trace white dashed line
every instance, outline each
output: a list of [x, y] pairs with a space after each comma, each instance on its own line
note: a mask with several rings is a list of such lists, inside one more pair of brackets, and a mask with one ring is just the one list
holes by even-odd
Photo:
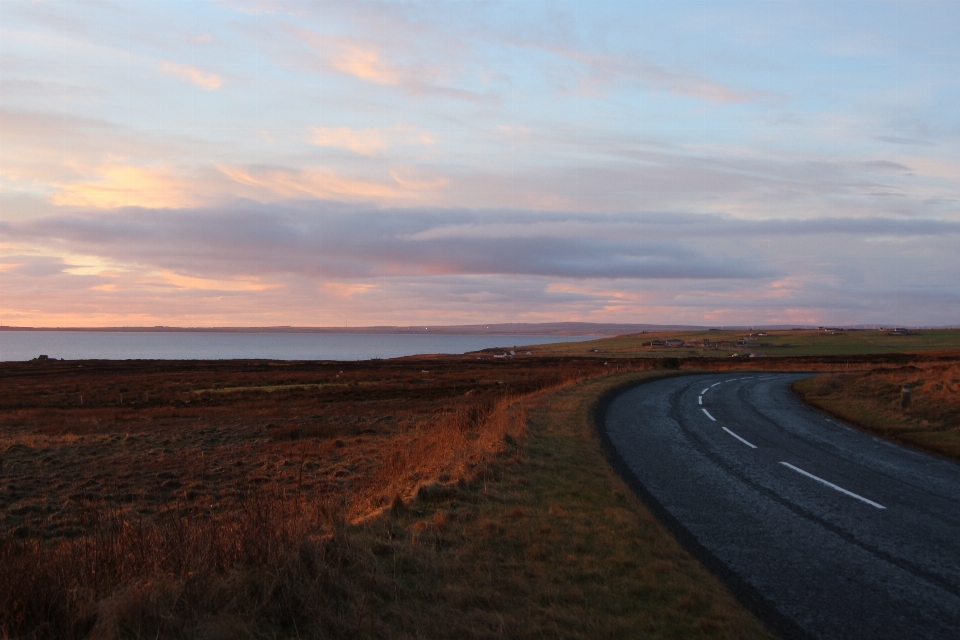
[[712, 421], [716, 422], [716, 420], [705, 408], [701, 410], [703, 411], [703, 413]]
[[720, 384], [722, 384], [722, 380], [721, 382], [714, 383], [714, 384], [710, 386], [710, 388], [714, 387]]
[[698, 399], [698, 404], [701, 405], [703, 404], [703, 397], [701, 394]]
[[779, 463], [799, 473], [825, 485], [851, 497], [855, 498], [879, 509], [887, 509], [884, 506], [877, 503], [820, 478], [801, 469], [786, 462]]
[[743, 443], [748, 446], [754, 449], [757, 449], [757, 446], [747, 441], [743, 438], [738, 435], [727, 428], [726, 427], [722, 427], [723, 430]]

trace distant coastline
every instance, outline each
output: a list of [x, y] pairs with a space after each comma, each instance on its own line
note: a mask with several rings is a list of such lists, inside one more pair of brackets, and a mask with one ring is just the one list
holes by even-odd
[[609, 336], [634, 333], [645, 331], [694, 330], [704, 327], [673, 325], [560, 322], [562, 323], [500, 323], [469, 325], [440, 325], [343, 327], [308, 327], [286, 326], [251, 327], [176, 327], [164, 326], [142, 327], [26, 327], [0, 326], [0, 331], [70, 331], [93, 332], [141, 332], [240, 333], [325, 333], [348, 334], [421, 334], [428, 333], [452, 335], [512, 335]]

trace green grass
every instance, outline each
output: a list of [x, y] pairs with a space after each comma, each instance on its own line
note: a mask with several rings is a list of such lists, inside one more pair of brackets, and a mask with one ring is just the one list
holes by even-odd
[[748, 341], [745, 346], [730, 346], [723, 349], [705, 348], [701, 346], [672, 348], [643, 346], [651, 341], [678, 338], [688, 342], [701, 342], [705, 337], [713, 342], [727, 341], [733, 343], [756, 331], [691, 331], [661, 332], [604, 338], [586, 342], [539, 345], [521, 348], [539, 356], [580, 355], [604, 358], [635, 357], [729, 357], [734, 353], [758, 352], [768, 356], [804, 356], [865, 355], [891, 353], [907, 353], [944, 350], [960, 350], [960, 329], [942, 329], [938, 330], [922, 330], [908, 336], [890, 336], [887, 331], [863, 330], [830, 333], [814, 330], [769, 331], [767, 336], [756, 336], [756, 340]]
[[392, 637], [557, 638], [773, 638], [755, 617], [740, 606], [728, 590], [676, 542], [609, 467], [591, 423], [591, 408], [601, 394], [623, 382], [651, 374], [622, 374], [588, 382], [553, 394], [530, 410], [529, 436], [512, 457], [495, 463], [482, 484], [462, 489], [456, 497], [439, 503], [415, 503], [394, 519], [370, 522], [357, 532], [386, 558], [376, 564], [375, 617], [381, 624], [392, 619]]

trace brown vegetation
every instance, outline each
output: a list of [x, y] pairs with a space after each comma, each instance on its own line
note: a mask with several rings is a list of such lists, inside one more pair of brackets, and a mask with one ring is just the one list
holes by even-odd
[[4, 492], [0, 501], [0, 633], [28, 637], [192, 636], [221, 624], [215, 616], [250, 612], [245, 627], [252, 633], [298, 633], [298, 623], [318, 633], [345, 634], [362, 610], [365, 587], [353, 583], [358, 574], [344, 568], [356, 552], [341, 534], [348, 526], [390, 506], [399, 511], [418, 492], [422, 501], [441, 498], [482, 478], [495, 456], [516, 447], [525, 434], [526, 418], [518, 399], [544, 388], [607, 371], [603, 365], [566, 359], [500, 362], [449, 359], [357, 363], [61, 362], [6, 363], [0, 366], [0, 447]]
[[[604, 390], [623, 381], [624, 370], [692, 368], [704, 360], [640, 361], [557, 358], [484, 359], [473, 357], [339, 363], [197, 362], [41, 362], [0, 364], [0, 474], [0, 637], [48, 638], [503, 637], [636, 637], [765, 637], [762, 627], [646, 512], [608, 467], [590, 426], [589, 406]], [[712, 361], [711, 369], [860, 369], [871, 364], [862, 359], [800, 358]], [[910, 360], [920, 369], [942, 365], [933, 355]], [[872, 366], [903, 365], [874, 357]]]
[[[960, 361], [955, 357], [951, 359], [926, 360], [920, 359], [909, 365], [891, 369], [876, 369], [861, 373], [841, 374], [831, 373], [798, 382], [795, 387], [805, 400], [847, 421], [891, 439], [960, 460]], [[901, 391], [904, 385], [910, 385], [910, 403], [905, 409], [901, 405]]]

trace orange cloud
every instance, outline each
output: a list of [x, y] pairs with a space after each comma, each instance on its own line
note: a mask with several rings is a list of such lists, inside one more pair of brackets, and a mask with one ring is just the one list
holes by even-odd
[[180, 289], [235, 291], [262, 291], [279, 286], [232, 280], [227, 280], [200, 278], [182, 275], [171, 271], [162, 271], [160, 276], [164, 283], [170, 284]]
[[54, 186], [58, 189], [51, 198], [53, 205], [104, 208], [114, 208], [128, 206], [139, 206], [155, 208], [171, 208], [189, 206], [197, 203], [197, 198], [183, 179], [166, 169], [150, 168], [116, 164], [107, 164], [93, 170], [97, 175], [93, 181]]
[[394, 180], [401, 188], [369, 180], [339, 176], [326, 169], [311, 169], [299, 171], [284, 169], [274, 169], [257, 171], [244, 167], [224, 165], [219, 165], [218, 169], [225, 175], [237, 183], [254, 188], [262, 194], [265, 190], [271, 197], [292, 198], [308, 197], [340, 199], [377, 199], [408, 198], [421, 192], [433, 190], [446, 184], [446, 180], [420, 181], [403, 180], [394, 175]]
[[387, 144], [383, 130], [373, 129], [355, 130], [344, 127], [335, 128], [311, 127], [312, 138], [311, 142], [315, 145], [347, 149], [361, 155], [374, 155], [387, 149]]
[[371, 129], [353, 129], [346, 127], [329, 128], [323, 127], [310, 127], [311, 137], [310, 141], [313, 145], [347, 149], [361, 155], [373, 156], [385, 151], [390, 147], [410, 144], [432, 146], [435, 141], [432, 135], [428, 132], [404, 125], [394, 127]]
[[340, 297], [349, 297], [358, 294], [364, 294], [379, 289], [379, 285], [372, 283], [356, 283], [334, 282], [322, 282], [321, 289], [324, 294]]
[[159, 66], [162, 73], [187, 80], [200, 87], [206, 90], [211, 90], [220, 87], [222, 83], [220, 76], [204, 71], [192, 66], [180, 64], [168, 61], [162, 61]]
[[343, 73], [374, 83], [390, 85], [397, 85], [400, 81], [400, 75], [394, 66], [382, 60], [379, 51], [340, 39], [335, 41], [336, 50], [329, 60], [329, 66]]

